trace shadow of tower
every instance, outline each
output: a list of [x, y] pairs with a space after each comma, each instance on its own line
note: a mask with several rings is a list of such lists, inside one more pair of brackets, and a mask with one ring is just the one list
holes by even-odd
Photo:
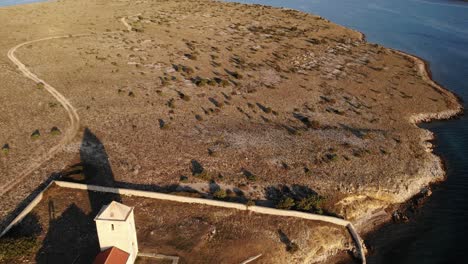
[[[81, 163], [86, 184], [110, 187], [117, 187], [117, 186], [106, 150], [103, 144], [96, 135], [91, 132], [88, 128], [86, 128], [83, 137], [80, 148], [80, 155]], [[113, 201], [121, 202], [121, 198], [119, 194], [110, 194], [102, 195], [102, 193], [97, 193], [92, 191], [88, 191], [88, 196], [91, 208], [91, 213], [94, 218], [103, 206]]]

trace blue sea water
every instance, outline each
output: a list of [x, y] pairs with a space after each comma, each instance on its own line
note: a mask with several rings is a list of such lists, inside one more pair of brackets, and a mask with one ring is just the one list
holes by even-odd
[[0, 6], [8, 6], [22, 4], [34, 3], [35, 2], [40, 2], [40, 0], [0, 0]]
[[[468, 98], [468, 3], [454, 0], [236, 0], [242, 3], [253, 3], [292, 8], [320, 15], [334, 22], [360, 31], [366, 34], [368, 41], [414, 54], [428, 61], [435, 80], [457, 94], [466, 102]], [[421, 126], [435, 132], [437, 139], [435, 152], [445, 159], [448, 177], [446, 181], [435, 188], [432, 196], [409, 223], [387, 225], [367, 237], [373, 252], [369, 257], [369, 263], [468, 263], [468, 119], [464, 116], [455, 120], [430, 122]], [[38, 2], [34, 0], [0, 0], [0, 6]]]

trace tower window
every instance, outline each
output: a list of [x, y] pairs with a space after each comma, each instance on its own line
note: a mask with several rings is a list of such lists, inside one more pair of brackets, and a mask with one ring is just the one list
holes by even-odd
[[114, 230], [114, 224], [111, 224], [111, 228], [113, 232]]

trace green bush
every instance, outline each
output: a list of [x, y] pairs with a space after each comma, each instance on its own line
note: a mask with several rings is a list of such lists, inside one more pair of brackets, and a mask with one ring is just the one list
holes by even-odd
[[1, 150], [2, 150], [2, 152], [5, 156], [9, 154], [10, 147], [9, 144], [4, 144]]
[[223, 199], [227, 197], [227, 194], [225, 190], [221, 189], [217, 190], [217, 191], [213, 193], [213, 197], [217, 199]]
[[58, 127], [54, 126], [54, 128], [53, 126], [50, 132], [51, 135], [60, 135], [61, 133], [61, 132]]
[[31, 135], [31, 139], [35, 140], [36, 139], [40, 138], [40, 134], [39, 130], [36, 129]]
[[311, 210], [315, 212], [321, 211], [321, 206], [324, 200], [324, 198], [318, 195], [314, 194], [312, 194], [300, 200], [299, 201], [296, 206], [296, 207], [298, 210], [307, 211], [311, 211]]
[[35, 251], [38, 246], [38, 243], [35, 237], [23, 237], [21, 238], [4, 238], [0, 239], [0, 261], [10, 259], [27, 255]]
[[209, 181], [213, 179], [213, 175], [206, 170], [201, 171], [203, 172], [198, 173], [194, 173], [193, 176], [200, 179], [204, 180]]
[[284, 197], [277, 203], [276, 208], [279, 209], [290, 209], [294, 207], [295, 206], [295, 202], [293, 198], [289, 197]]

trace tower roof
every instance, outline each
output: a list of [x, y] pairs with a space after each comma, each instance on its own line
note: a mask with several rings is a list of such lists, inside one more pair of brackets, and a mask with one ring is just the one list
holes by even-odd
[[126, 252], [116, 247], [111, 247], [99, 253], [96, 257], [93, 263], [94, 264], [125, 264], [127, 261], [129, 257], [129, 253]]
[[133, 208], [122, 204], [115, 201], [112, 201], [110, 204], [103, 206], [99, 213], [98, 214], [95, 218], [95, 221], [102, 220], [123, 221], [125, 221], [130, 213], [132, 212]]

